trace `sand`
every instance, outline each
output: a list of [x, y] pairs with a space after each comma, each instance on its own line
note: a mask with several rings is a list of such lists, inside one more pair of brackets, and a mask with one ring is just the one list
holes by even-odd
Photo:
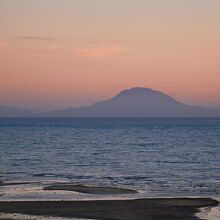
[[220, 203], [219, 206], [211, 207], [205, 207], [200, 209], [200, 212], [195, 215], [200, 219], [207, 220], [220, 220]]
[[103, 187], [89, 186], [78, 184], [55, 184], [57, 185], [52, 185], [44, 187], [44, 190], [59, 190], [72, 191], [81, 193], [94, 194], [127, 194], [136, 193], [138, 192], [132, 189], [130, 189], [111, 187]]
[[[37, 216], [41, 219], [54, 219], [54, 217], [63, 218], [103, 219], [106, 220], [194, 220], [200, 217], [208, 216], [212, 215], [212, 217], [207, 219], [212, 219], [214, 211], [209, 213], [205, 210], [215, 210], [219, 203], [217, 200], [206, 198], [147, 198], [149, 199], [111, 200], [92, 200], [82, 201], [84, 200], [74, 201], [0, 201], [0, 213], [9, 213], [9, 215], [1, 215], [1, 220], [8, 220], [17, 219], [21, 220], [28, 219], [38, 219]], [[106, 195], [135, 194], [137, 191], [130, 189], [111, 187], [99, 186], [90, 186], [68, 183], [56, 183], [44, 187], [44, 190], [53, 191], [61, 190], [66, 191], [72, 191], [80, 193]], [[9, 184], [1, 182], [0, 185], [5, 186]], [[198, 214], [199, 210], [203, 210], [199, 216]], [[16, 182], [17, 185], [21, 184], [20, 182]], [[29, 217], [24, 218], [25, 214]], [[16, 213], [16, 215], [11, 215], [12, 213]], [[46, 218], [42, 218], [42, 216], [47, 216]], [[23, 217], [18, 218], [19, 215]]]
[[35, 182], [4, 182], [0, 180], [0, 186], [7, 186], [20, 185], [27, 185]]
[[46, 216], [65, 217], [84, 218], [95, 219], [118, 220], [181, 220], [192, 220], [199, 219], [194, 215], [203, 207], [213, 207], [218, 205], [218, 201], [207, 198], [164, 198], [158, 199], [147, 199], [125, 200], [112, 200], [90, 201], [24, 201], [0, 202], [0, 212], [7, 213], [15, 213]]

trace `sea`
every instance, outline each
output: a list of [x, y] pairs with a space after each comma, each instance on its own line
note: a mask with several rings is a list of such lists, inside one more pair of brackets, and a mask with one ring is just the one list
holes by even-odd
[[0, 123], [0, 183], [9, 183], [9, 186], [0, 186], [0, 200], [49, 199], [93, 199], [93, 195], [83, 195], [79, 193], [59, 192], [55, 193], [50, 192], [46, 194], [42, 189], [45, 185], [53, 183], [68, 183], [98, 186], [110, 186], [134, 189], [140, 192], [135, 196], [144, 197], [183, 197], [188, 196], [219, 197], [220, 193], [220, 118], [6, 118], [1, 118]]

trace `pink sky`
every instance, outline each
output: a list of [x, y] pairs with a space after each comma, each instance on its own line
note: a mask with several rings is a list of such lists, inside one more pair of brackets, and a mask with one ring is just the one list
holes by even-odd
[[150, 87], [165, 92], [181, 101], [191, 104], [195, 104], [215, 106], [220, 106], [220, 2], [216, 0], [188, 0], [184, 1], [176, 0], [159, 1], [127, 0], [65, 0], [61, 1], [43, 0], [36, 1], [32, 0], [19, 0], [15, 1], [1, 0], [0, 6], [0, 105], [21, 106], [30, 108], [47, 110], [88, 104], [94, 101], [109, 97], [126, 88], [140, 86]]

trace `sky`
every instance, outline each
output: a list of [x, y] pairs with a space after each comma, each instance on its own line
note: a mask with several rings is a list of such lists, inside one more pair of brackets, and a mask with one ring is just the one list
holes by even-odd
[[185, 103], [208, 106], [220, 106], [220, 0], [214, 0], [37, 0], [0, 0], [0, 105], [24, 107], [37, 110], [51, 110], [90, 104], [95, 101], [105, 99], [115, 95], [121, 90], [137, 86], [151, 88], [162, 91]]

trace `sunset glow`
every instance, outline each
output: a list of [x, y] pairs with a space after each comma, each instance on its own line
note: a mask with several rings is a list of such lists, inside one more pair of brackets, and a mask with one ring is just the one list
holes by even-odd
[[191, 104], [210, 106], [220, 106], [220, 0], [214, 0], [166, 0], [151, 1], [139, 0], [64, 0], [60, 1], [44, 0], [1, 0], [0, 7], [0, 105], [18, 106], [41, 110], [57, 109], [72, 106], [86, 105], [94, 101], [113, 96], [122, 89], [138, 86], [150, 87], [165, 92], [181, 101]]

